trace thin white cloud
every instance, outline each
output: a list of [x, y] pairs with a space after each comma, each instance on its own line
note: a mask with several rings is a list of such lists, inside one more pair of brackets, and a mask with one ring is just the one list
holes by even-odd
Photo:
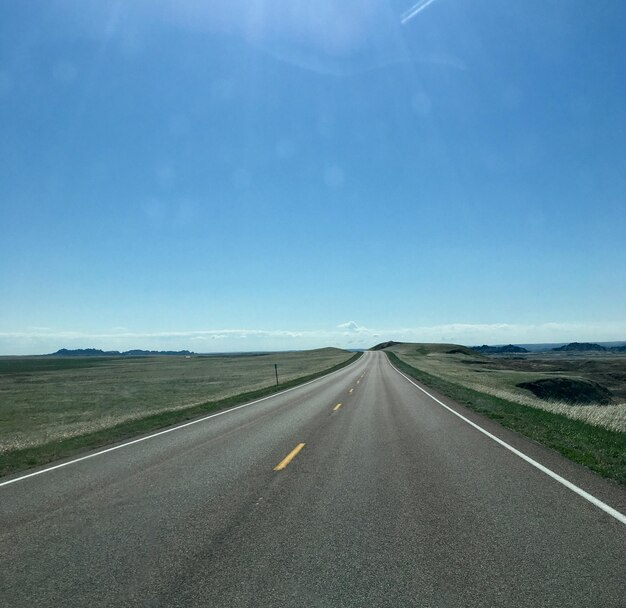
[[352, 332], [358, 332], [358, 333], [367, 331], [367, 327], [359, 326], [355, 321], [348, 321], [337, 326], [338, 329], [348, 330]]
[[401, 18], [401, 24], [405, 24], [412, 19], [436, 0], [421, 0], [403, 14]]
[[399, 339], [422, 341], [443, 338], [459, 341], [475, 338], [492, 342], [500, 337], [506, 337], [519, 341], [527, 338], [542, 341], [553, 339], [558, 340], [585, 338], [605, 341], [626, 339], [626, 322], [604, 323], [568, 323], [550, 322], [538, 324], [523, 324], [495, 323], [489, 324], [459, 323], [425, 326], [390, 328], [370, 328], [360, 325], [353, 320], [340, 324], [334, 329], [302, 330], [271, 330], [242, 328], [189, 330], [152, 332], [124, 331], [104, 331], [84, 332], [38, 327], [33, 327], [23, 331], [0, 331], [0, 340], [40, 340], [44, 339], [67, 340], [111, 340], [115, 339], [132, 340], [226, 340], [230, 338], [287, 339], [327, 339], [348, 334], [359, 334], [365, 339], [372, 337], [392, 337]]
[[[225, 2], [212, 2], [169, 0], [134, 0], [130, 2], [102, 2], [83, 0], [63, 0], [62, 10], [71, 14], [72, 19], [66, 20], [102, 42], [103, 46], [113, 43], [119, 45], [125, 53], [141, 51], [163, 26], [221, 33], [244, 41], [249, 45], [279, 61], [321, 74], [339, 76], [364, 72], [410, 58], [404, 45], [398, 43], [397, 29], [401, 27], [387, 0], [320, 0], [313, 2], [302, 0], [291, 0], [287, 3], [274, 0], [229, 0]], [[0, 95], [3, 81], [0, 77]]]

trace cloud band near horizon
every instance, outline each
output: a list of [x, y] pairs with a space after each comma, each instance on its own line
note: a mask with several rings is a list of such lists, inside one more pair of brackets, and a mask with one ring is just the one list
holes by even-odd
[[142, 332], [119, 329], [107, 331], [92, 331], [56, 330], [52, 328], [32, 328], [21, 331], [0, 331], [0, 355], [42, 354], [56, 351], [61, 348], [101, 348], [105, 350], [126, 350], [137, 348], [156, 350], [188, 349], [198, 352], [217, 352], [277, 350], [293, 350], [333, 346], [345, 348], [368, 348], [379, 342], [390, 340], [413, 342], [461, 343], [466, 345], [516, 343], [554, 343], [576, 341], [604, 342], [626, 340], [626, 322], [598, 323], [593, 324], [549, 322], [537, 324], [512, 324], [506, 323], [484, 324], [461, 323], [399, 328], [370, 328], [349, 320], [330, 329], [287, 330], [238, 328]]

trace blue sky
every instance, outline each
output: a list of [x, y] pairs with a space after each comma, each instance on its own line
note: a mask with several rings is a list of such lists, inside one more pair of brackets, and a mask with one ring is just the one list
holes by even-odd
[[413, 2], [373, 0], [310, 3], [299, 0], [164, 1], [14, 0], [0, 4], [0, 354], [43, 353], [63, 347], [140, 348], [187, 348], [200, 352], [371, 345], [384, 339], [478, 343], [626, 340], [626, 52], [626, 6], [623, 2], [436, 0], [402, 24], [402, 17]]

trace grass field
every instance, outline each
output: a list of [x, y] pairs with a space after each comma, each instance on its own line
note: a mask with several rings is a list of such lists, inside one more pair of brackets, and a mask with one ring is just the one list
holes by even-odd
[[[626, 355], [621, 353], [535, 353], [521, 356], [509, 357], [480, 355], [468, 349], [454, 345], [418, 345], [405, 344], [392, 347], [392, 351], [408, 364], [430, 374], [471, 389], [527, 406], [545, 410], [611, 430], [626, 432]], [[598, 404], [578, 405], [555, 399], [540, 399], [527, 390], [517, 387], [519, 383], [557, 377], [597, 382], [609, 389], [614, 397], [609, 405]]]
[[168, 424], [214, 409], [268, 394], [276, 390], [274, 364], [278, 365], [280, 388], [287, 387], [350, 361], [356, 355], [339, 349], [328, 348], [309, 351], [254, 355], [212, 356], [98, 357], [24, 357], [0, 357], [0, 474], [4, 474]]
[[[515, 386], [520, 381], [544, 377], [547, 372], [561, 377], [574, 374], [572, 367], [580, 366], [580, 360], [571, 365], [565, 359], [559, 363], [554, 359], [549, 361], [550, 371], [545, 370], [537, 357], [522, 365], [517, 358], [511, 367], [507, 361], [475, 354], [463, 347], [452, 345], [404, 344], [385, 349], [390, 360], [403, 371], [432, 388], [515, 431], [558, 451], [567, 457], [619, 483], [626, 484], [626, 430], [624, 426], [624, 404], [574, 406], [563, 402], [543, 401]], [[626, 361], [618, 358], [617, 362], [607, 360], [602, 368], [605, 373], [614, 373], [616, 378], [620, 377], [616, 370]], [[594, 366], [583, 366], [587, 371], [586, 379], [597, 378], [590, 371]]]

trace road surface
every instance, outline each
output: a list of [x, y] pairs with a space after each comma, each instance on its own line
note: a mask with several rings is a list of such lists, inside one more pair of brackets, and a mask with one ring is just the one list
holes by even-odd
[[[437, 403], [393, 369], [383, 353], [367, 353], [353, 365], [307, 385], [170, 432], [31, 477], [3, 479], [0, 490], [0, 604], [5, 607], [73, 606], [254, 607], [274, 606], [565, 607], [626, 607], [626, 525], [519, 457]], [[615, 509], [625, 512], [626, 491], [553, 453], [441, 397], [452, 408]]]

